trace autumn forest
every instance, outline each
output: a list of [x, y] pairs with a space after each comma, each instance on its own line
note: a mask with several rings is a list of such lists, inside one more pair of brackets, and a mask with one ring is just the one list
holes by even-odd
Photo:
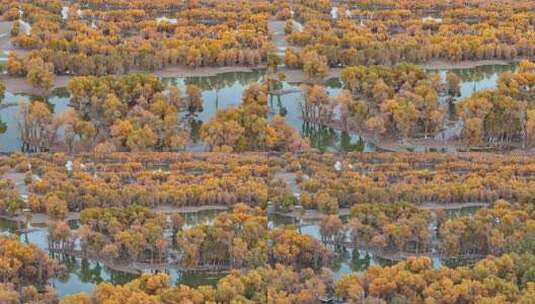
[[392, 303], [401, 304], [533, 303], [535, 296], [535, 2], [528, 0], [111, 0], [0, 0], [0, 304], [238, 304]]

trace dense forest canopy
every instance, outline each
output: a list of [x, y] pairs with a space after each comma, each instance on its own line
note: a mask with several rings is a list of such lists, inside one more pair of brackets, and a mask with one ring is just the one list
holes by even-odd
[[279, 303], [296, 304], [335, 303], [458, 303], [534, 303], [535, 292], [535, 2], [531, 0], [118, 0], [0, 0], [0, 185], [0, 303], [78, 304]]

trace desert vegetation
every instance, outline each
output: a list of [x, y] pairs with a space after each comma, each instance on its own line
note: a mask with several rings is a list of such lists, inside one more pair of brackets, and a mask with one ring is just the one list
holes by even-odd
[[0, 303], [81, 304], [195, 303], [423, 303], [532, 303], [535, 296], [535, 160], [535, 109], [534, 104], [535, 4], [528, 0], [423, 0], [204, 0], [200, 1], [0, 0], [0, 147]]

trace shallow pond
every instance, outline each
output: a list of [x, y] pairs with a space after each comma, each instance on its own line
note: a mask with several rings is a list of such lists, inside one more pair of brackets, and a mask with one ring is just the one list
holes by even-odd
[[23, 94], [13, 94], [12, 92], [6, 91], [4, 99], [0, 102], [0, 106], [4, 105], [6, 107], [0, 109], [0, 152], [12, 152], [21, 151], [22, 143], [19, 137], [19, 121], [20, 117], [19, 112], [18, 102], [22, 101], [45, 102], [54, 115], [58, 115], [67, 109], [69, 102], [69, 96], [65, 89], [57, 89], [52, 92], [51, 96], [44, 100], [40, 97]]
[[[287, 122], [303, 137], [308, 139], [312, 147], [316, 148], [323, 152], [353, 151], [366, 152], [371, 152], [376, 150], [373, 144], [364, 141], [360, 136], [321, 125], [308, 123], [303, 121], [301, 113], [301, 106], [304, 102], [303, 94], [301, 93], [299, 84], [291, 84], [287, 82], [283, 82], [280, 90], [291, 93], [280, 95], [270, 95], [268, 99], [268, 105], [270, 109], [270, 117], [278, 114], [286, 118]], [[326, 82], [327, 91], [330, 96], [336, 96], [342, 88], [342, 83], [337, 79], [332, 79]]]
[[[215, 76], [199, 77], [166, 77], [161, 79], [166, 84], [177, 85], [184, 92], [187, 85], [192, 84], [196, 85], [202, 90], [203, 102], [203, 112], [197, 114], [191, 122], [192, 132], [192, 138], [195, 144], [198, 140], [198, 132], [202, 123], [214, 117], [217, 111], [223, 109], [239, 105], [244, 91], [251, 84], [262, 81], [264, 74], [264, 70], [259, 69], [247, 72], [234, 72], [222, 73]], [[0, 108], [0, 152], [14, 152], [21, 151], [22, 145], [19, 133], [19, 106], [16, 104], [22, 100], [29, 100], [33, 102], [45, 102], [52, 112], [56, 116], [63, 112], [69, 105], [69, 94], [65, 88], [61, 88], [53, 91], [49, 97], [45, 99], [37, 96], [33, 96], [22, 94], [14, 94], [8, 91], [5, 93], [5, 97], [0, 103], [7, 107]], [[57, 137], [62, 137], [60, 129]]]
[[467, 206], [469, 207], [454, 208], [445, 210], [449, 218], [454, 218], [456, 217], [469, 216], [474, 214], [480, 209], [484, 207], [480, 206]]
[[[288, 93], [280, 95], [269, 95], [269, 104], [271, 117], [277, 114], [284, 116], [290, 125], [304, 137], [308, 139], [312, 146], [323, 152], [354, 151], [372, 152], [378, 150], [372, 143], [364, 140], [357, 134], [344, 132], [331, 128], [307, 123], [302, 120], [301, 107], [304, 101], [303, 95], [300, 91], [300, 84], [282, 82], [277, 89]], [[482, 90], [495, 88], [500, 74], [504, 72], [516, 71], [517, 63], [512, 63], [505, 65], [488, 65], [471, 68], [454, 70], [461, 80], [460, 86], [461, 96], [455, 98], [455, 103], [475, 93]], [[459, 135], [463, 125], [457, 121], [453, 121], [446, 126], [444, 131], [437, 135], [437, 139], [449, 139]], [[344, 85], [337, 77], [325, 82], [329, 96], [336, 96]], [[443, 102], [442, 106], [448, 111], [450, 119], [457, 120], [454, 103]], [[448, 69], [439, 70], [427, 70], [428, 73], [439, 73], [444, 82]], [[427, 149], [420, 147], [416, 147], [415, 151], [424, 153]], [[445, 150], [442, 152], [455, 152]]]
[[[90, 292], [95, 288], [96, 284], [103, 282], [110, 282], [116, 284], [123, 284], [135, 279], [138, 275], [111, 269], [98, 261], [70, 256], [54, 254], [49, 255], [58, 260], [65, 265], [68, 271], [65, 275], [51, 279], [50, 282], [57, 290], [60, 297], [81, 292]], [[223, 274], [219, 275], [192, 273], [183, 273], [174, 269], [168, 269], [167, 271], [173, 284], [183, 284], [194, 287], [202, 285], [215, 285], [220, 278], [224, 276]], [[19, 234], [21, 241], [33, 244], [46, 251], [48, 247], [46, 225], [30, 225], [30, 232], [26, 234]], [[184, 229], [200, 224], [209, 223], [222, 211], [218, 210], [205, 210], [197, 212], [190, 212], [182, 214], [185, 220]], [[17, 234], [18, 228], [16, 223], [4, 219], [0, 219], [0, 234], [4, 233]], [[70, 221], [69, 224], [72, 229], [77, 229], [78, 221]]]
[[[57, 290], [60, 297], [77, 293], [82, 292], [90, 293], [99, 283], [106, 282], [114, 284], [124, 284], [136, 279], [138, 275], [111, 269], [103, 264], [93, 260], [63, 255], [53, 255], [54, 258], [58, 259], [61, 263], [67, 267], [68, 273], [64, 276], [57, 277], [50, 280], [50, 282]], [[193, 273], [183, 273], [174, 269], [170, 269], [165, 271], [169, 276], [172, 283], [177, 285], [182, 284], [192, 287], [197, 287], [203, 285], [215, 285], [220, 278], [225, 274], [218, 275]]]
[[[354, 272], [361, 272], [366, 270], [369, 266], [376, 265], [383, 266], [392, 265], [394, 262], [382, 258], [373, 254], [373, 253], [360, 249], [335, 248], [334, 246], [328, 245], [327, 247], [336, 254], [329, 268], [333, 273], [334, 278], [337, 279], [347, 274]], [[295, 225], [300, 233], [304, 235], [308, 235], [320, 241], [321, 239], [319, 220], [303, 220], [299, 221], [294, 218], [273, 214], [269, 214], [269, 227], [274, 228], [286, 225]], [[342, 217], [343, 222], [347, 222], [347, 217]], [[296, 224], [300, 221], [300, 225]]]
[[[264, 79], [265, 70], [259, 69], [248, 72], [231, 72], [205, 77], [167, 77], [162, 79], [165, 83], [178, 85], [183, 91], [188, 84], [195, 84], [201, 88], [204, 101], [204, 111], [198, 114], [190, 123], [193, 143], [190, 150], [205, 149], [199, 143], [199, 129], [202, 124], [214, 116], [220, 110], [239, 105], [243, 92], [247, 86], [253, 83], [260, 82]], [[303, 136], [309, 139], [312, 146], [322, 151], [334, 152], [339, 151], [359, 151], [370, 152], [378, 150], [372, 143], [365, 141], [357, 134], [344, 132], [328, 127], [305, 123], [301, 118], [301, 112], [300, 105], [303, 101], [303, 96], [299, 89], [299, 84], [284, 82], [281, 89], [292, 92], [281, 96], [269, 96], [270, 117], [278, 113], [285, 116], [289, 124]], [[517, 69], [515, 64], [507, 65], [490, 65], [467, 69], [456, 69], [455, 72], [461, 77], [461, 97], [455, 99], [458, 101], [478, 91], [495, 87], [500, 73]], [[22, 144], [19, 138], [18, 122], [19, 118], [19, 107], [15, 105], [0, 109], [0, 152], [13, 152], [21, 150]], [[69, 106], [69, 93], [64, 89], [57, 89], [45, 100], [39, 97], [6, 92], [5, 97], [1, 104], [7, 105], [18, 102], [22, 99], [37, 102], [46, 102], [55, 115], [62, 113]], [[341, 90], [343, 85], [339, 79], [331, 79], [326, 82], [328, 94], [334, 96]], [[456, 123], [450, 123], [444, 132], [444, 136], [450, 138], [458, 134], [461, 126]], [[444, 80], [448, 70], [442, 70], [429, 70], [429, 73], [439, 73]], [[453, 113], [454, 105], [447, 105], [449, 112]], [[57, 136], [61, 137], [61, 129]]]
[[225, 211], [223, 210], [217, 210], [206, 210], [194, 212], [189, 212], [181, 213], [184, 221], [183, 229], [188, 229], [197, 225], [204, 224], [211, 224], [216, 216], [220, 213]]
[[[457, 69], [452, 70], [459, 76], [461, 81], [460, 86], [460, 90], [461, 96], [456, 100], [462, 100], [462, 99], [470, 96], [476, 92], [487, 89], [492, 89], [496, 87], [500, 74], [506, 72], [514, 72], [517, 68], [516, 62], [503, 65], [485, 65], [473, 68]], [[440, 69], [436, 70], [428, 70], [429, 73], [434, 73], [438, 72], [440, 75], [442, 80], [445, 81], [448, 70], [446, 69]]]
[[[338, 247], [328, 244], [326, 245], [335, 255], [335, 259], [329, 267], [336, 279], [353, 272], [360, 272], [365, 271], [368, 267], [373, 265], [386, 266], [395, 264], [395, 261], [384, 258], [362, 248], [352, 248]], [[322, 242], [320, 228], [320, 220], [316, 219], [303, 219], [299, 220], [295, 218], [276, 214], [269, 214], [268, 227], [273, 228], [289, 225], [295, 226], [299, 233], [310, 236]], [[471, 215], [481, 208], [477, 206], [471, 206], [445, 210], [448, 217], [455, 217]], [[431, 257], [434, 269], [442, 266], [455, 267], [462, 265], [462, 262], [446, 260], [439, 257]], [[349, 216], [340, 216], [341, 220], [345, 223], [349, 220]], [[346, 237], [349, 237], [349, 231], [348, 233]]]

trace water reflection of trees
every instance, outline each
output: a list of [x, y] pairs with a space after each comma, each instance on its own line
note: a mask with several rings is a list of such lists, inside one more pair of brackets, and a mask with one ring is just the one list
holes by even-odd
[[364, 271], [368, 269], [368, 268], [371, 264], [371, 260], [372, 260], [370, 255], [368, 252], [364, 252], [362, 256], [357, 248], [354, 248], [352, 252], [352, 270], [355, 271]]
[[[273, 114], [277, 114], [285, 118], [288, 113], [288, 109], [282, 104], [281, 96], [279, 95], [269, 94], [269, 107], [272, 109], [273, 113]], [[274, 99], [276, 99], [276, 108], [274, 105]], [[278, 113], [274, 113], [275, 109], [278, 109]]]
[[27, 100], [32, 103], [37, 102], [41, 102], [45, 104], [47, 108], [52, 112], [50, 113], [55, 113], [55, 104], [50, 101], [53, 98], [57, 96], [55, 95], [54, 95], [47, 97], [42, 96], [38, 95], [18, 94], [14, 96], [20, 97], [20, 100]]
[[342, 246], [340, 247], [336, 246], [332, 248], [329, 249], [335, 253], [335, 257], [332, 261], [330, 267], [332, 271], [338, 272], [341, 270], [342, 264], [350, 258], [348, 250], [344, 247]]
[[91, 263], [86, 259], [79, 259], [73, 256], [61, 254], [57, 254], [51, 253], [51, 256], [58, 261], [67, 268], [67, 271], [61, 275], [56, 278], [63, 283], [67, 283], [71, 274], [73, 274], [77, 276], [81, 282], [88, 283], [99, 283], [103, 281], [101, 274], [102, 267], [97, 263], [94, 268], [91, 267]]
[[460, 77], [461, 81], [466, 82], [476, 82], [491, 78], [495, 75], [505, 72], [511, 72], [516, 70], [516, 64], [509, 64], [507, 65], [490, 65], [480, 66], [475, 68], [465, 69], [460, 69], [454, 70], [456, 74]]
[[198, 273], [178, 273], [178, 278], [176, 284], [184, 284], [194, 288], [205, 285], [215, 286], [219, 280], [225, 275], [223, 274], [219, 274], [208, 276], [206, 274]]
[[[184, 77], [184, 85], [195, 85], [204, 91], [209, 90], [217, 90], [232, 86], [237, 83], [242, 86], [246, 86], [252, 83], [257, 82], [262, 79], [265, 73], [264, 69], [256, 69], [246, 72], [230, 72], [218, 74], [214, 76], [208, 76]], [[169, 84], [173, 85], [177, 85], [180, 78], [164, 78], [163, 80]]]
[[[361, 137], [357, 136], [353, 136], [347, 132], [338, 130], [319, 124], [303, 121], [302, 119], [298, 119], [301, 123], [301, 135], [309, 140], [311, 146], [323, 152], [330, 150], [342, 151], [346, 152], [355, 151], [361, 152], [364, 151], [365, 143]], [[284, 106], [280, 95], [270, 94], [269, 97], [269, 107], [273, 114], [277, 114], [287, 118], [288, 108]]]
[[336, 254], [336, 258], [332, 262], [330, 266], [331, 270], [338, 272], [342, 271], [343, 275], [347, 270], [342, 270], [342, 264], [347, 261], [350, 262], [350, 271], [357, 272], [366, 271], [371, 265], [376, 264], [383, 267], [395, 265], [395, 261], [388, 260], [374, 255], [365, 250], [360, 250], [357, 248], [355, 248], [350, 251], [345, 247], [341, 247], [334, 250]]
[[56, 88], [52, 91], [52, 95], [53, 97], [64, 98], [70, 98], [70, 93], [69, 93], [67, 88], [66, 87], [62, 87], [60, 88]]
[[345, 152], [349, 152], [356, 151], [360, 152], [364, 151], [365, 144], [363, 139], [359, 135], [355, 143], [353, 140], [352, 136], [348, 133], [344, 131], [342, 132], [341, 131], [341, 136], [340, 146], [342, 151]]
[[323, 152], [330, 150], [333, 150], [347, 152], [360, 152], [364, 151], [365, 144], [363, 139], [360, 137], [353, 138], [350, 134], [344, 131], [339, 131], [329, 127], [322, 125], [305, 122], [303, 122], [301, 134], [309, 140], [311, 146]]
[[305, 122], [303, 122], [302, 127], [302, 135], [309, 140], [310, 145], [315, 148], [323, 152], [327, 151], [331, 147], [336, 147], [337, 135], [334, 129], [321, 125]]
[[192, 143], [197, 143], [200, 139], [200, 130], [203, 123], [203, 121], [201, 120], [196, 119], [192, 119], [189, 121], [190, 133], [190, 139], [194, 142]]
[[0, 134], [4, 134], [7, 130], [7, 125], [0, 117]]
[[340, 78], [334, 77], [336, 78], [332, 78], [328, 79], [325, 83], [325, 86], [331, 89], [339, 89], [343, 88], [343, 84], [344, 85]]
[[[138, 277], [136, 276], [138, 275], [107, 269], [98, 262], [92, 262], [87, 259], [82, 259], [72, 256], [61, 254], [51, 254], [52, 257], [57, 260], [66, 267], [67, 271], [62, 275], [57, 276], [58, 281], [65, 283], [69, 282], [70, 275], [76, 275], [81, 283], [92, 283], [97, 284], [104, 281], [108, 281], [114, 284], [124, 284]], [[110, 276], [109, 280], [105, 280], [103, 277], [103, 271], [109, 272]]]
[[[74, 282], [70, 282], [70, 275], [75, 275], [80, 283], [86, 283], [97, 284], [106, 281], [116, 285], [119, 284], [125, 284], [137, 278], [139, 275], [114, 270], [110, 269], [98, 262], [94, 262], [87, 259], [82, 259], [72, 256], [61, 254], [51, 254], [51, 257], [59, 261], [66, 269], [66, 271], [57, 275], [56, 280], [64, 284], [78, 284], [76, 279]], [[215, 285], [217, 282], [223, 275], [207, 276], [203, 274], [186, 274], [178, 273], [178, 282], [192, 286], [209, 285]], [[105, 278], [105, 274], [109, 274], [109, 278]]]
[[1, 218], [0, 219], [0, 232], [7, 232], [13, 234], [20, 235], [19, 232], [16, 222]]

